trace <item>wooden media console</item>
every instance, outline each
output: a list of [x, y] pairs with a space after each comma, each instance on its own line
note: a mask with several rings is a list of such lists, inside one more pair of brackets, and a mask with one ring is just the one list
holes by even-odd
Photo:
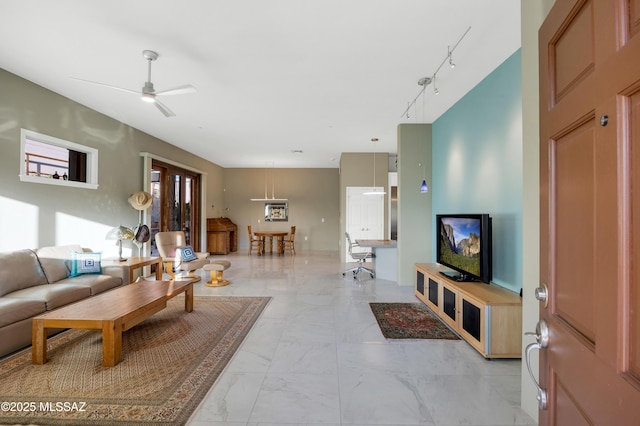
[[467, 342], [486, 358], [522, 358], [522, 300], [518, 294], [496, 285], [477, 282], [458, 282], [440, 273], [452, 271], [438, 264], [417, 263], [416, 270], [415, 295]]

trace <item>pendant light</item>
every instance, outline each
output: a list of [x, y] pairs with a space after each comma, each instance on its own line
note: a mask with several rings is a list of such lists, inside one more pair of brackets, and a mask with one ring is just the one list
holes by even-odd
[[267, 168], [265, 164], [265, 172], [264, 185], [265, 187], [264, 198], [251, 198], [250, 201], [288, 201], [288, 198], [275, 198], [275, 176], [274, 165], [272, 162], [272, 195], [270, 199], [267, 195]]
[[[373, 155], [373, 186], [372, 191], [364, 192], [363, 195], [385, 195], [386, 193], [384, 190], [380, 191], [376, 189], [376, 160], [375, 162], [376, 157], [376, 153], [374, 150]], [[371, 141], [375, 143], [376, 142], [378, 141], [378, 138], [372, 138]]]
[[420, 188], [420, 193], [427, 193], [430, 191], [426, 182], [425, 171], [424, 166], [420, 163], [419, 162], [419, 167], [421, 167], [423, 171], [423, 179]]

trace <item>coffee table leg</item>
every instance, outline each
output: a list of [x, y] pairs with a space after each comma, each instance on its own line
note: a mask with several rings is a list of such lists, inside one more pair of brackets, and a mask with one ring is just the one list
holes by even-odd
[[37, 365], [41, 365], [46, 363], [46, 353], [47, 347], [46, 336], [45, 336], [43, 320], [39, 320], [34, 319], [32, 322], [32, 363]]
[[102, 330], [103, 350], [103, 366], [108, 367], [113, 367], [121, 361], [122, 357], [122, 325], [120, 320], [113, 321], [104, 321]]
[[156, 266], [156, 279], [160, 281], [164, 278], [163, 277], [162, 264], [160, 260], [155, 264]]
[[185, 292], [185, 311], [188, 312], [192, 312], [193, 310], [193, 301], [194, 293], [193, 284], [190, 284]]

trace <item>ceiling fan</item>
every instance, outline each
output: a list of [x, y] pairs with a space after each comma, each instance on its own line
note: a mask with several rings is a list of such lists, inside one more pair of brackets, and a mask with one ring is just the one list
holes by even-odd
[[151, 63], [159, 58], [159, 56], [157, 52], [149, 50], [143, 50], [143, 56], [148, 62], [148, 78], [141, 90], [142, 91], [137, 91], [88, 80], [72, 77], [74, 79], [107, 87], [135, 94], [140, 95], [142, 100], [150, 103], [154, 103], [157, 108], [167, 117], [175, 116], [175, 113], [157, 99], [157, 96], [161, 96], [183, 94], [195, 92], [196, 88], [190, 84], [184, 85], [169, 89], [160, 91], [155, 90], [154, 85], [151, 81]]

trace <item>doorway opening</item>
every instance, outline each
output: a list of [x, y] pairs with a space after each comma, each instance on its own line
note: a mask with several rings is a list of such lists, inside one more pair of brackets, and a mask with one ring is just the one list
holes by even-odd
[[186, 243], [192, 246], [196, 251], [200, 251], [200, 208], [201, 176], [191, 171], [153, 159], [152, 163], [150, 189], [153, 199], [151, 210], [151, 256], [159, 256], [155, 243], [155, 236], [156, 232], [181, 231], [185, 233]]

